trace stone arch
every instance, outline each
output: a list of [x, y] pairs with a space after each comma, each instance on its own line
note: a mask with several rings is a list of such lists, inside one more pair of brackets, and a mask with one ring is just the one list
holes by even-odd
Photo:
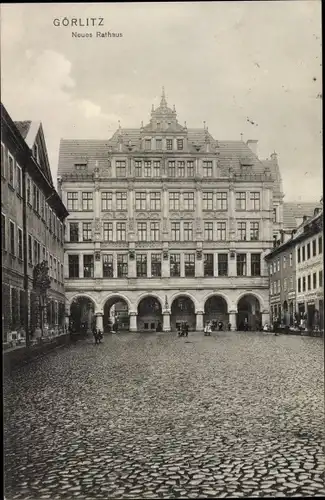
[[96, 312], [97, 308], [97, 304], [94, 298], [91, 294], [79, 292], [73, 295], [68, 298], [68, 296], [66, 296], [66, 304], [68, 307], [69, 313], [70, 311], [71, 305], [76, 299], [84, 297], [88, 298], [94, 305], [95, 309]]
[[[178, 329], [178, 326], [185, 322], [187, 323], [190, 330], [195, 330], [196, 326], [196, 322], [197, 302], [192, 295], [186, 292], [183, 293], [179, 292], [172, 297], [170, 304], [170, 313], [171, 311], [170, 319], [171, 327], [174, 331]], [[180, 299], [186, 299], [183, 301]]]
[[207, 301], [208, 300], [212, 297], [214, 296], [218, 297], [218, 296], [224, 299], [227, 305], [227, 307], [228, 313], [231, 309], [232, 311], [232, 304], [227, 296], [222, 292], [217, 291], [215, 292], [211, 292], [206, 295], [203, 300], [202, 306], [202, 310], [204, 310], [204, 307]]
[[95, 317], [96, 309], [97, 305], [95, 299], [90, 295], [86, 293], [78, 293], [66, 300], [69, 302], [69, 320], [70, 328], [72, 332], [78, 332], [89, 333], [95, 325]]
[[247, 329], [255, 331], [260, 329], [261, 325], [261, 314], [263, 306], [263, 301], [261, 304], [261, 298], [255, 293], [247, 292], [241, 294], [237, 301], [237, 329], [240, 330], [247, 330]]
[[221, 322], [226, 330], [229, 322], [229, 303], [226, 296], [217, 292], [215, 293], [210, 293], [205, 299], [203, 308], [204, 312], [204, 322], [205, 324], [209, 322], [212, 326], [213, 329], [216, 329]]
[[119, 330], [128, 331], [130, 326], [129, 318], [130, 310], [132, 307], [131, 302], [128, 297], [123, 294], [119, 293], [112, 293], [104, 298], [101, 304], [103, 312], [103, 327], [106, 332], [113, 331], [114, 323]]
[[200, 306], [198, 301], [191, 293], [184, 291], [185, 292], [179, 291], [178, 291], [169, 298], [168, 297], [169, 302], [169, 306], [171, 310], [172, 304], [176, 299], [185, 296], [183, 297], [187, 297], [192, 300], [193, 303], [195, 308], [195, 313], [196, 313], [200, 310]]
[[161, 306], [162, 310], [165, 308], [164, 301], [158, 294], [149, 292], [147, 292], [142, 294], [137, 298], [137, 300], [135, 306], [135, 310], [137, 310], [141, 301], [146, 298], [152, 297], [156, 299], [157, 299]]
[[157, 294], [146, 293], [141, 295], [138, 299], [137, 304], [137, 330], [147, 332], [162, 331], [163, 319], [163, 302]]
[[254, 291], [245, 291], [241, 293], [237, 298], [236, 305], [238, 310], [238, 304], [241, 299], [245, 296], [252, 296], [256, 298], [259, 302], [260, 308], [261, 311], [265, 309], [265, 306], [263, 297], [258, 293]]

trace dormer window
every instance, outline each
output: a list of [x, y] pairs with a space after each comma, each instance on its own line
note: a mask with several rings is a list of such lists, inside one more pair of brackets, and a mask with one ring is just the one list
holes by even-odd
[[145, 139], [145, 150], [150, 150], [151, 148], [151, 139]]
[[183, 139], [177, 139], [177, 150], [183, 150]]
[[38, 145], [35, 143], [33, 146], [32, 150], [32, 154], [34, 158], [38, 163], [39, 161], [39, 156]]
[[74, 163], [75, 170], [80, 171], [86, 170], [87, 168], [87, 163], [85, 162]]

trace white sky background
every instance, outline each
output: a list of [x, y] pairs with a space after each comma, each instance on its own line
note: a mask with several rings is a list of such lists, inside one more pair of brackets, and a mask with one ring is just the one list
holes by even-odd
[[[1, 100], [14, 120], [40, 120], [43, 124], [53, 177], [55, 183], [60, 138], [109, 138], [118, 127], [118, 119], [125, 128], [140, 127], [141, 120], [148, 123], [152, 104], [159, 104], [162, 85], [165, 86], [168, 104], [176, 106], [179, 122], [193, 128], [203, 127], [203, 120], [207, 123], [210, 133], [218, 140], [240, 140], [240, 133], [244, 133], [244, 139], [258, 139], [259, 158], [268, 158], [273, 151], [277, 152], [283, 179], [286, 201], [319, 201], [322, 190], [322, 103], [318, 96], [321, 92], [321, 2], [317, 0], [300, 1], [179, 3], [150, 4], [9, 4], [1, 6]], [[104, 28], [86, 28], [54, 27], [53, 18], [104, 18]], [[123, 38], [95, 38], [96, 31], [123, 32]], [[92, 32], [94, 38], [80, 39], [72, 38], [71, 31]], [[249, 124], [247, 117], [257, 124]]]

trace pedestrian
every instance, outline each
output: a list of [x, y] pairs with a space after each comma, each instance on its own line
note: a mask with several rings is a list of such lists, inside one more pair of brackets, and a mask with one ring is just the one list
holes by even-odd
[[99, 344], [99, 340], [98, 333], [96, 327], [94, 327], [93, 330], [93, 334], [95, 342], [95, 345]]
[[207, 328], [207, 336], [211, 336], [212, 328], [211, 323], [208, 323]]
[[177, 323], [177, 327], [178, 337], [182, 336], [181, 335], [181, 323]]
[[228, 326], [228, 331], [231, 331], [231, 324], [229, 321]]
[[185, 322], [184, 328], [185, 332], [185, 336], [188, 337], [188, 333], [189, 329], [187, 322]]
[[208, 331], [207, 333], [208, 326], [206, 325], [208, 325], [207, 322], [204, 327], [204, 336], [207, 336]]

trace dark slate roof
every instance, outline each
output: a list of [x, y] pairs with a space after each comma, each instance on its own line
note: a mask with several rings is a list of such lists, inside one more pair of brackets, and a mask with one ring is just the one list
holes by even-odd
[[[74, 173], [74, 163], [87, 162], [87, 173], [92, 174], [96, 165], [96, 160], [100, 170], [107, 168], [109, 148], [111, 148], [112, 154], [118, 150], [118, 145], [122, 140], [122, 151], [128, 152], [127, 145], [131, 144], [134, 148], [132, 153], [141, 155], [145, 152], [139, 150], [139, 143], [142, 136], [141, 129], [118, 129], [109, 140], [90, 140], [86, 139], [78, 140], [73, 140], [61, 139], [59, 154], [58, 175], [61, 176]], [[190, 150], [194, 154], [197, 152], [194, 146], [200, 146], [203, 153], [206, 142], [210, 143], [210, 152], [219, 152], [218, 161], [221, 176], [228, 176], [230, 166], [234, 173], [238, 173], [242, 170], [241, 163], [252, 165], [249, 171], [253, 174], [263, 174], [266, 168], [270, 171], [274, 184], [275, 190], [280, 193], [281, 191], [281, 178], [278, 165], [276, 160], [262, 161], [256, 156], [245, 142], [241, 141], [216, 141], [206, 129], [187, 129], [187, 134]]]
[[32, 121], [16, 121], [14, 122], [20, 133], [25, 140], [26, 138], [30, 128], [31, 122]]
[[309, 217], [313, 216], [315, 208], [322, 208], [321, 203], [304, 202], [298, 203], [288, 202], [283, 204], [283, 226], [285, 230], [287, 229], [289, 230], [297, 228], [296, 218], [301, 218], [305, 215]]

